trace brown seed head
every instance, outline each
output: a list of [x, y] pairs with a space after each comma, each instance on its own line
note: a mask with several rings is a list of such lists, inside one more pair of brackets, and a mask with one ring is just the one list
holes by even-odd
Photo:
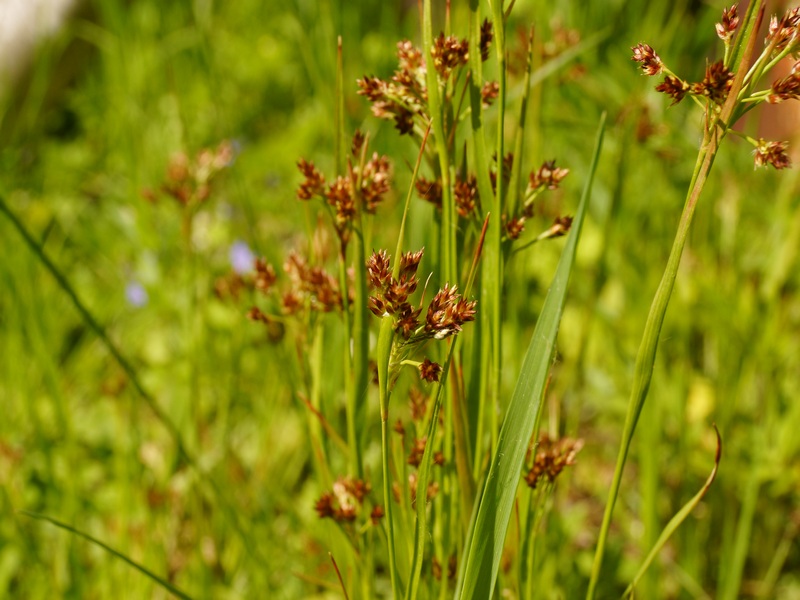
[[791, 166], [791, 161], [787, 153], [788, 141], [777, 142], [773, 141], [769, 142], [759, 138], [755, 153], [755, 167], [764, 166], [770, 164], [776, 169], [783, 169]]
[[482, 104], [484, 108], [489, 108], [494, 100], [499, 96], [499, 83], [496, 81], [486, 81], [481, 90]]
[[474, 212], [477, 206], [478, 194], [476, 177], [470, 174], [465, 181], [456, 178], [454, 189], [455, 202], [458, 214], [462, 217], [468, 217]]
[[255, 258], [255, 271], [256, 269], [254, 280], [256, 289], [265, 294], [267, 294], [276, 282], [277, 280], [275, 269], [262, 258]]
[[467, 40], [459, 40], [454, 36], [445, 37], [441, 32], [434, 42], [431, 54], [434, 66], [442, 79], [446, 80], [454, 68], [467, 63], [469, 56], [468, 52], [469, 45]]
[[673, 105], [681, 101], [690, 89], [689, 84], [675, 76], [669, 75], [665, 77], [664, 81], [655, 88], [658, 91], [666, 94], [673, 98]]
[[706, 96], [713, 102], [720, 105], [724, 102], [733, 83], [734, 74], [726, 68], [722, 60], [707, 65], [703, 81], [692, 85], [691, 88], [692, 93]]
[[437, 363], [431, 361], [426, 357], [419, 367], [420, 375], [423, 380], [429, 382], [438, 382], [443, 368]]
[[318, 171], [313, 163], [301, 158], [297, 164], [298, 168], [305, 179], [300, 185], [297, 192], [297, 198], [301, 200], [308, 200], [315, 196], [321, 196], [324, 194], [325, 180], [322, 174]]
[[480, 40], [479, 44], [480, 46], [481, 60], [484, 62], [488, 60], [490, 46], [493, 39], [493, 24], [487, 19], [485, 19], [481, 26], [480, 33]]
[[797, 69], [799, 62], [793, 68], [792, 73], [786, 77], [777, 80], [771, 85], [771, 93], [766, 100], [773, 105], [789, 99], [800, 99], [800, 73]]
[[513, 240], [518, 239], [521, 234], [524, 230], [526, 218], [523, 216], [518, 217], [510, 219], [505, 224], [506, 233], [509, 239]]
[[774, 15], [771, 17], [768, 34], [765, 41], [767, 45], [774, 43], [773, 57], [789, 47], [792, 55], [796, 54], [795, 49], [798, 43], [798, 27], [800, 27], [800, 7], [788, 10], [780, 20]]
[[576, 464], [576, 456], [583, 445], [583, 441], [569, 438], [563, 438], [556, 440], [552, 440], [545, 434], [541, 439], [533, 460], [533, 464], [525, 476], [525, 480], [529, 487], [535, 489], [542, 477], [546, 477], [549, 483], [553, 483], [565, 467]]
[[716, 24], [716, 30], [718, 37], [727, 43], [729, 43], [733, 36], [739, 24], [738, 9], [736, 4], [727, 9], [723, 9], [721, 21]]
[[662, 72], [663, 68], [663, 63], [652, 47], [647, 44], [640, 43], [632, 48], [633, 54], [632, 59], [640, 64], [643, 73], [649, 76], [653, 76]]
[[390, 259], [385, 249], [377, 252], [374, 251], [368, 260], [366, 265], [367, 269], [368, 281], [371, 286], [376, 289], [382, 289], [387, 285], [391, 277], [391, 268]]
[[420, 198], [434, 204], [438, 209], [442, 209], [442, 186], [440, 180], [429, 181], [424, 178], [419, 177], [415, 183], [415, 187]]
[[555, 160], [544, 162], [538, 170], [530, 174], [529, 185], [532, 190], [543, 188], [554, 190], [558, 188], [560, 183], [569, 173], [569, 169], [555, 167]]

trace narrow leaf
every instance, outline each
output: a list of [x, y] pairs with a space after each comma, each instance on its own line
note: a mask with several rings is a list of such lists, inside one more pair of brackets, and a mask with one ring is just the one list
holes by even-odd
[[676, 513], [666, 526], [634, 577], [630, 584], [623, 594], [623, 598], [633, 597], [635, 587], [657, 555], [670, 537], [677, 529], [705, 495], [716, 477], [720, 461], [722, 448], [722, 441], [719, 431], [714, 424], [717, 441], [715, 459], [715, 463], [713, 469], [700, 491], [682, 507], [680, 511]]
[[124, 561], [137, 570], [174, 595], [181, 599], [192, 600], [190, 596], [176, 588], [168, 582], [118, 551], [114, 549], [97, 539], [64, 523], [45, 515], [22, 510], [20, 513], [32, 518], [49, 522], [54, 525], [81, 537], [99, 546], [111, 554]]
[[527, 352], [519, 378], [501, 429], [475, 522], [467, 537], [470, 542], [465, 551], [463, 562], [465, 566], [463, 584], [456, 590], [456, 598], [486, 599], [492, 596], [499, 568], [505, 538], [525, 456], [541, 404], [554, 351], [559, 324], [565, 302], [567, 287], [601, 149], [605, 123], [605, 113], [600, 120], [592, 162], [577, 212], [569, 236]]

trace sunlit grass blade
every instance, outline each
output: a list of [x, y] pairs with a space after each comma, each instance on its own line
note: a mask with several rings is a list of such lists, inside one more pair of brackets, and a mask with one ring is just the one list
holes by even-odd
[[109, 553], [125, 562], [177, 597], [184, 599], [191, 600], [191, 596], [183, 592], [165, 580], [123, 554], [88, 534], [76, 529], [71, 526], [45, 515], [22, 510], [19, 513], [35, 519], [46, 521], [56, 526], [81, 537], [99, 546]]
[[628, 587], [623, 594], [624, 598], [633, 597], [635, 587], [645, 573], [652, 562], [671, 536], [678, 528], [706, 494], [716, 477], [721, 457], [722, 447], [722, 441], [718, 429], [714, 426], [717, 442], [714, 466], [709, 476], [699, 492], [686, 503], [673, 517], [665, 527]]
[[474, 526], [467, 536], [471, 543], [466, 547], [464, 558], [465, 567], [463, 584], [456, 592], [456, 598], [490, 598], [497, 578], [505, 538], [520, 478], [521, 469], [541, 404], [555, 347], [555, 343], [566, 296], [566, 292], [599, 158], [605, 126], [605, 113], [600, 120], [591, 166], [570, 233], [524, 360], [521, 372], [498, 438]]

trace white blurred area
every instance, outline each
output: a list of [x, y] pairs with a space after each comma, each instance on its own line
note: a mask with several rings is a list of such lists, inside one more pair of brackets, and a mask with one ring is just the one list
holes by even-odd
[[0, 78], [5, 79], [17, 75], [25, 66], [37, 42], [41, 39], [56, 32], [75, 4], [77, 0], [0, 0]]

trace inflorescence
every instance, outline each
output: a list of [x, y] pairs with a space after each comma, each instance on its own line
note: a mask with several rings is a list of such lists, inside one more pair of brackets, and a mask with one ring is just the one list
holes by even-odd
[[[702, 81], [692, 83], [675, 75], [666, 65], [652, 47], [643, 43], [634, 46], [632, 60], [638, 62], [644, 75], [655, 76], [663, 73], [666, 77], [655, 89], [670, 96], [675, 104], [689, 96], [700, 102], [705, 101], [707, 110], [712, 110], [719, 114], [728, 97], [734, 81], [734, 45], [740, 22], [737, 5], [735, 5], [723, 10], [721, 20], [716, 25], [717, 36], [723, 41], [725, 49], [724, 58], [707, 65]], [[800, 99], [800, 59], [796, 62], [788, 76], [774, 80], [767, 90], [755, 90], [760, 78], [765, 75], [781, 60], [787, 57], [800, 58], [800, 8], [788, 9], [782, 17], [772, 16], [762, 52], [744, 76], [736, 101], [741, 110], [734, 115], [739, 117], [761, 103], [775, 104], [790, 99]], [[766, 141], [739, 134], [755, 147], [755, 166], [771, 165], [777, 169], [788, 168], [791, 162], [787, 153], [788, 142]]]

